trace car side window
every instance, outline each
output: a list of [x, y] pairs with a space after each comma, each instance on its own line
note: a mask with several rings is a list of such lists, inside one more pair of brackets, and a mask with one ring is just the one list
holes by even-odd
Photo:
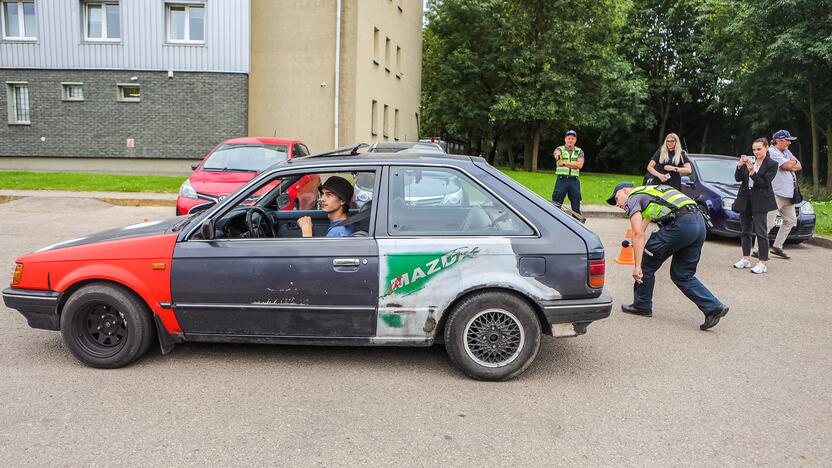
[[696, 168], [692, 163], [692, 169], [690, 174], [689, 175], [690, 182], [696, 182]]
[[388, 230], [391, 235], [487, 235], [534, 235], [534, 230], [497, 198], [459, 171], [445, 168], [410, 167], [394, 167], [391, 171], [389, 194], [390, 198], [388, 218], [389, 222]]

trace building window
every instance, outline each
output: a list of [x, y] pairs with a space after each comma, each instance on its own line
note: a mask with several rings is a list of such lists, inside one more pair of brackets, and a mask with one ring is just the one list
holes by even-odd
[[70, 83], [66, 82], [62, 84], [62, 101], [84, 101], [83, 92], [83, 83]]
[[118, 91], [117, 100], [123, 102], [140, 102], [141, 96], [140, 90], [140, 86], [135, 84], [118, 84]]
[[385, 70], [389, 72], [390, 70], [390, 63], [391, 41], [389, 37], [386, 38], [385, 47]]
[[397, 78], [401, 78], [402, 74], [401, 61], [401, 47], [397, 46], [396, 48], [395, 65], [396, 76]]
[[372, 100], [371, 115], [371, 135], [377, 135], [377, 106], [378, 104], [376, 100]]
[[174, 5], [167, 5], [167, 41], [173, 43], [204, 43], [205, 5], [198, 4]]
[[377, 66], [379, 63], [379, 45], [380, 33], [379, 29], [374, 27], [373, 38], [373, 61]]
[[399, 139], [399, 110], [397, 107], [394, 111], [394, 140], [398, 141]]
[[385, 139], [388, 138], [388, 123], [389, 117], [388, 119], [389, 114], [388, 109], [389, 111], [389, 107], [388, 105], [384, 105], [383, 110], [383, 136]]
[[92, 41], [116, 41], [120, 40], [120, 15], [118, 2], [109, 2], [105, 3], [87, 3], [84, 5], [85, 17], [85, 39]]
[[34, 0], [18, 1], [2, 0], [2, 12], [3, 34], [4, 39], [19, 40], [36, 40], [38, 32]]
[[28, 83], [24, 82], [7, 82], [8, 120], [10, 124], [30, 124], [30, 111], [29, 102]]

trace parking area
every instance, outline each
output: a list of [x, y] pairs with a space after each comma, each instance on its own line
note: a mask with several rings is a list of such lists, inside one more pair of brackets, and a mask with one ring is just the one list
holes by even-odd
[[[59, 333], [31, 329], [17, 311], [0, 306], [0, 466], [110, 464], [162, 465], [181, 464], [237, 465], [261, 462], [284, 465], [554, 465], [831, 465], [832, 387], [832, 309], [827, 298], [832, 250], [803, 245], [790, 248], [791, 260], [772, 259], [768, 274], [758, 276], [731, 268], [741, 252], [737, 241], [710, 241], [704, 250], [699, 276], [732, 310], [712, 332], [699, 331], [703, 316], [670, 282], [666, 266], [659, 274], [652, 319], [620, 314], [619, 305], [632, 299], [631, 267], [613, 263], [628, 223], [625, 219], [590, 219], [587, 224], [603, 238], [607, 253], [607, 286], [616, 301], [612, 316], [590, 326], [587, 335], [574, 339], [545, 339], [535, 363], [519, 378], [502, 384], [471, 381], [449, 363], [443, 348], [331, 348], [185, 343], [163, 358], [156, 348], [137, 363], [120, 370], [96, 370], [81, 365], [64, 346]], [[110, 227], [169, 217], [172, 207], [124, 207], [93, 200], [31, 197], [1, 204], [0, 265], [10, 266], [19, 254]]]

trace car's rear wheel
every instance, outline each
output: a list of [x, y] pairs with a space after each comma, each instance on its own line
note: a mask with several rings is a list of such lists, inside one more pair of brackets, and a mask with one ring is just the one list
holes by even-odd
[[65, 342], [75, 356], [87, 365], [98, 368], [116, 368], [125, 366], [147, 352], [155, 335], [150, 312], [142, 302], [129, 291], [117, 286], [106, 284], [92, 284], [83, 287], [73, 293], [64, 306], [61, 318], [61, 331]]
[[470, 377], [481, 380], [508, 380], [525, 371], [537, 355], [541, 340], [541, 326], [536, 314], [529, 304], [521, 298], [506, 292], [484, 292], [473, 294], [463, 299], [450, 313], [445, 329], [445, 346], [451, 361]]

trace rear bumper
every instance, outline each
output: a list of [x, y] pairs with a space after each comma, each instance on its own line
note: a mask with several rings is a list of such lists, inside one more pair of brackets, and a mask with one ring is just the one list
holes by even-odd
[[610, 315], [612, 308], [612, 297], [607, 291], [603, 291], [599, 297], [588, 299], [575, 299], [541, 302], [540, 305], [547, 321], [552, 325], [570, 323], [587, 323], [605, 318]]
[[34, 328], [50, 330], [59, 330], [60, 326], [57, 308], [61, 296], [61, 292], [49, 291], [19, 289], [11, 288], [6, 288], [2, 293], [4, 302], [7, 307], [18, 310], [26, 319], [30, 327]]

